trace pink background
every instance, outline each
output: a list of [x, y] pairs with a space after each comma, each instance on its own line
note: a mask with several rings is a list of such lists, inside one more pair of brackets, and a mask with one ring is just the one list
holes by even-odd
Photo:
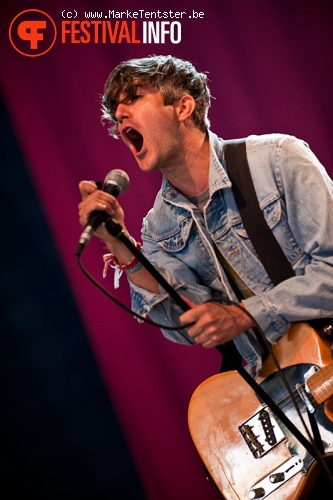
[[[199, 458], [191, 441], [187, 426], [187, 406], [192, 393], [199, 383], [219, 370], [220, 357], [217, 351], [178, 346], [165, 340], [157, 328], [141, 323], [115, 305], [89, 283], [77, 266], [74, 253], [81, 231], [77, 215], [79, 199], [78, 184], [81, 179], [103, 180], [110, 169], [119, 168], [126, 170], [130, 177], [130, 188], [121, 198], [130, 232], [139, 240], [142, 219], [151, 205], [161, 182], [160, 174], [144, 175], [139, 171], [134, 160], [121, 142], [111, 139], [100, 122], [100, 95], [109, 72], [120, 60], [156, 53], [169, 54], [191, 60], [199, 70], [208, 72], [213, 99], [210, 114], [212, 129], [225, 139], [269, 132], [289, 133], [306, 140], [327, 169], [332, 174], [332, 6], [322, 0], [258, 0], [213, 0], [186, 2], [127, 1], [119, 3], [104, 1], [75, 0], [77, 2], [16, 2], [2, 11], [0, 82], [4, 103], [59, 262], [82, 323], [85, 335], [111, 405], [120, 424], [128, 450], [143, 487], [145, 497], [153, 500], [214, 499], [217, 495], [205, 478]], [[203, 19], [183, 19], [181, 44], [62, 44], [60, 39], [61, 11], [78, 10], [78, 20], [84, 20], [84, 11], [118, 9], [204, 11]], [[41, 57], [29, 58], [17, 53], [9, 43], [7, 27], [20, 10], [38, 8], [48, 13], [57, 24], [58, 38], [53, 48]], [[120, 289], [113, 291], [112, 273], [102, 282], [102, 243], [93, 239], [81, 259], [88, 271], [122, 301], [129, 305], [126, 279], [122, 280]]]

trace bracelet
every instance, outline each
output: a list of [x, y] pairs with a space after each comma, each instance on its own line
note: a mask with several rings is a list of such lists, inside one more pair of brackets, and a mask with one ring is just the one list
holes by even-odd
[[142, 267], [142, 264], [139, 260], [134, 267], [129, 268], [124, 271], [127, 273], [133, 273], [137, 271]]
[[[136, 256], [133, 256], [131, 260], [125, 264], [120, 263], [112, 253], [103, 255], [104, 264], [103, 275], [104, 279], [107, 274], [107, 270], [109, 266], [115, 269], [120, 271], [122, 273], [123, 271], [128, 272], [133, 272], [139, 269], [142, 265]], [[137, 242], [133, 242], [135, 243], [135, 247], [139, 250], [141, 249], [141, 243]]]

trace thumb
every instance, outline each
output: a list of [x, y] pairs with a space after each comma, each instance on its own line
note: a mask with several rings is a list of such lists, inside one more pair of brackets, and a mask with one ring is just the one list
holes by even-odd
[[98, 189], [96, 183], [93, 181], [81, 181], [79, 184], [79, 189], [82, 199], [84, 199], [90, 194]]
[[182, 298], [187, 304], [191, 309], [198, 306], [198, 305], [193, 302], [189, 299], [183, 296], [182, 297]]

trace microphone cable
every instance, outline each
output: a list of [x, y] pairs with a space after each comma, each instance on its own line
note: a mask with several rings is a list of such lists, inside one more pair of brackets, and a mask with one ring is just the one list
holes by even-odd
[[[287, 380], [283, 370], [282, 370], [270, 344], [267, 340], [261, 328], [253, 316], [243, 307], [238, 303], [226, 298], [214, 299], [206, 301], [216, 304], [220, 306], [227, 305], [234, 305], [247, 314], [254, 324], [267, 347], [279, 374], [288, 392], [292, 402], [307, 434], [307, 440], [296, 427], [289, 420], [289, 425], [285, 420], [287, 417], [271, 399], [272, 406], [277, 408], [279, 414], [279, 418], [283, 421], [287, 427], [291, 426], [295, 430], [289, 429], [298, 439], [311, 456], [320, 464], [329, 481], [333, 484], [333, 477], [312, 436], [305, 422], [299, 406], [296, 401], [295, 397]], [[192, 325], [190, 324], [179, 326], [169, 326], [157, 323], [137, 313], [124, 304], [113, 295], [94, 278], [87, 270], [82, 263], [80, 254], [76, 253], [76, 258], [79, 268], [90, 282], [94, 285], [105, 295], [121, 308], [139, 320], [146, 323], [164, 330], [177, 331], [187, 343], [190, 343], [182, 331]], [[265, 392], [265, 396], [270, 397], [253, 378], [254, 383], [260, 392]], [[255, 393], [257, 392], [253, 385], [249, 379], [252, 376], [245, 377]], [[223, 350], [218, 349], [223, 355]], [[242, 368], [243, 378], [245, 374]]]
[[171, 326], [163, 325], [153, 321], [148, 318], [141, 315], [137, 313], [123, 303], [114, 296], [89, 273], [82, 263], [81, 256], [78, 254], [76, 254], [76, 258], [78, 265], [80, 269], [90, 282], [94, 284], [100, 291], [110, 299], [117, 305], [130, 314], [138, 319], [138, 320], [165, 330], [175, 331], [179, 332], [182, 337], [188, 342], [189, 342], [185, 335], [180, 331], [189, 327], [190, 324], [178, 326]]

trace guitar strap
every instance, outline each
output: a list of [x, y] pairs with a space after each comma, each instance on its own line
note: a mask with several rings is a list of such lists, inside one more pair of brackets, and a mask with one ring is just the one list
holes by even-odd
[[[258, 255], [260, 260], [275, 286], [281, 282], [295, 275], [293, 269], [268, 225], [259, 205], [247, 159], [246, 148], [246, 138], [224, 142], [224, 153], [229, 177], [232, 183], [232, 189], [242, 220], [245, 229]], [[229, 342], [224, 345], [227, 361], [227, 370], [232, 364], [245, 379], [243, 367], [237, 367], [238, 359], [234, 357], [235, 348]], [[308, 322], [324, 336], [332, 337], [332, 326], [326, 326], [330, 320], [325, 319]], [[310, 421], [317, 447], [322, 453], [322, 444], [316, 422], [312, 417]], [[254, 327], [254, 330], [258, 340], [263, 348], [263, 340]], [[257, 385], [248, 380], [253, 389], [259, 394]], [[277, 406], [274, 402], [270, 409], [277, 411]], [[267, 393], [263, 399], [267, 403]]]
[[[224, 147], [223, 149], [229, 177], [232, 183], [232, 188], [236, 203], [240, 213], [244, 227], [258, 255], [260, 260], [271, 279], [274, 285], [294, 275], [293, 269], [290, 264], [268, 225], [259, 205], [247, 159], [246, 148], [246, 139], [224, 141]], [[240, 302], [244, 298], [242, 295], [228, 269], [225, 265], [224, 260], [216, 246], [214, 244], [214, 250], [228, 277], [230, 284]], [[237, 351], [232, 340], [226, 344], [226, 349], [229, 353], [222, 362], [221, 371], [226, 371], [230, 369], [230, 364], [228, 359], [231, 355], [236, 359]], [[256, 328], [252, 328], [263, 351], [263, 360], [267, 357], [269, 353], [266, 345]], [[238, 363], [240, 363], [240, 359], [238, 355]]]
[[[224, 140], [224, 153], [228, 171], [229, 177], [232, 183], [232, 189], [242, 220], [245, 229], [258, 255], [260, 260], [274, 285], [278, 285], [281, 282], [295, 275], [292, 267], [267, 223], [259, 204], [248, 163], [246, 151], [246, 139]], [[325, 340], [333, 341], [333, 323], [332, 318], [324, 318], [307, 321]]]
[[235, 198], [243, 223], [245, 229], [258, 255], [261, 262], [265, 268], [274, 285], [276, 285], [288, 278], [294, 276], [294, 272], [290, 264], [268, 225], [259, 205], [247, 159], [245, 139], [239, 139], [234, 141], [225, 141], [224, 149], [224, 153], [230, 179], [232, 183], [232, 188]]

